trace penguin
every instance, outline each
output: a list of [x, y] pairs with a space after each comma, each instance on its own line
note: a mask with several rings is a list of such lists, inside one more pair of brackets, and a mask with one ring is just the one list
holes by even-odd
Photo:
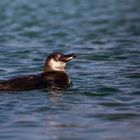
[[44, 68], [43, 72], [37, 74], [27, 75], [20, 77], [16, 77], [11, 79], [0, 81], [0, 91], [20, 91], [31, 90], [40, 89], [53, 90], [66, 89], [68, 88], [70, 84], [70, 80], [69, 76], [66, 71], [66, 66], [67, 62], [75, 58], [77, 55], [74, 53], [66, 55], [62, 54], [64, 53], [57, 52], [53, 52], [55, 53], [50, 54], [47, 58], [44, 65]]

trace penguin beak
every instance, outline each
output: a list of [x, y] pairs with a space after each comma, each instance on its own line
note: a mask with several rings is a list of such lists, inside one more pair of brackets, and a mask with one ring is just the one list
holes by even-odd
[[71, 54], [65, 55], [64, 55], [58, 60], [65, 62], [66, 62], [73, 59], [78, 55], [74, 53]]

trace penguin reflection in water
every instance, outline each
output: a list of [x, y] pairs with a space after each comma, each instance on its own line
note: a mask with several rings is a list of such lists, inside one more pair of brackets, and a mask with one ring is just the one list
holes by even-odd
[[55, 90], [56, 89], [65, 89], [69, 87], [70, 81], [69, 77], [65, 70], [67, 62], [71, 60], [76, 57], [76, 54], [74, 53], [66, 55], [63, 54], [58, 52], [57, 52], [50, 54], [46, 60], [45, 63], [44, 67], [44, 71], [43, 72], [36, 75], [31, 75], [19, 77], [7, 80], [1, 81], [0, 82], [0, 90], [7, 91], [18, 91], [27, 90], [40, 89], [42, 88]]

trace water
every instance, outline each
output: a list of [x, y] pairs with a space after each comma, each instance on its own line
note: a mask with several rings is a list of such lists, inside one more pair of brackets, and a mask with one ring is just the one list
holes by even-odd
[[139, 140], [140, 134], [140, 7], [140, 1], [138, 0], [78, 0], [36, 0], [0, 0], [0, 79], [6, 79], [14, 76], [35, 73], [41, 71], [47, 55], [55, 51], [60, 51], [64, 53], [69, 53], [74, 52], [80, 55], [68, 64], [68, 71], [74, 84], [68, 90], [57, 93], [55, 92], [47, 92], [40, 90], [0, 93], [0, 139], [3, 140], [66, 140], [119, 140]]

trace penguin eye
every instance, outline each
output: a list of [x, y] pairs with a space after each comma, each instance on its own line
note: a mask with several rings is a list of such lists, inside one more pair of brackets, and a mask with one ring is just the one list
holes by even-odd
[[62, 55], [58, 54], [53, 57], [55, 61], [60, 61], [58, 60], [62, 57], [60, 56]]
[[61, 57], [60, 53], [58, 56], [57, 54], [58, 59], [62, 58]]

